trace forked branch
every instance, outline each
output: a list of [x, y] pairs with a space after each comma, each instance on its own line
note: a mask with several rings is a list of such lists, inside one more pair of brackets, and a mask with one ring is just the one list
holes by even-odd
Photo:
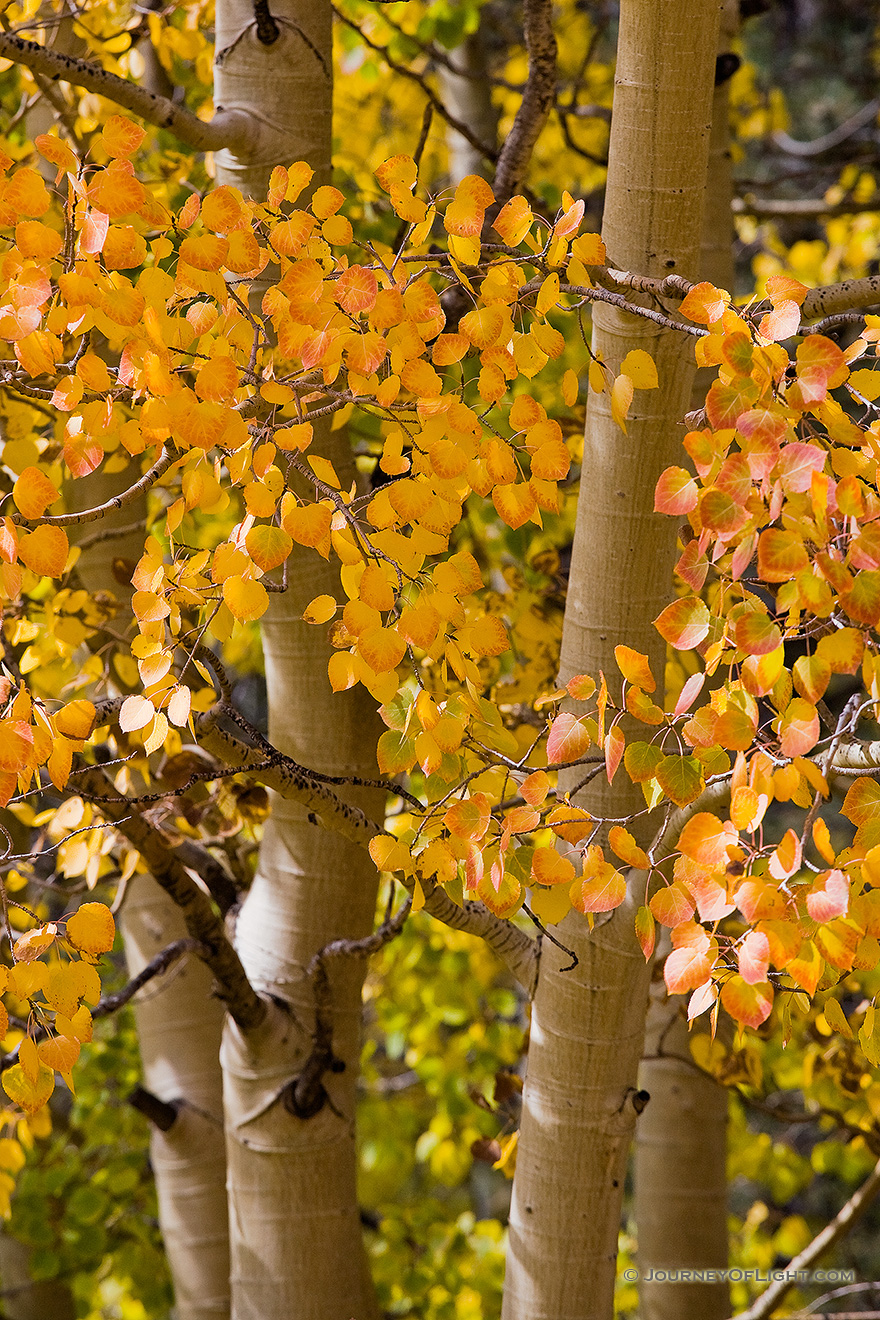
[[156, 881], [179, 907], [190, 937], [205, 949], [200, 955], [217, 981], [217, 992], [231, 1016], [243, 1031], [251, 1031], [261, 1024], [266, 1014], [266, 1005], [251, 985], [238, 956], [227, 936], [222, 918], [215, 912], [208, 897], [189, 875], [160, 832], [136, 810], [117, 800], [110, 780], [100, 768], [90, 768], [79, 780], [85, 790], [100, 807], [102, 813], [139, 852]]

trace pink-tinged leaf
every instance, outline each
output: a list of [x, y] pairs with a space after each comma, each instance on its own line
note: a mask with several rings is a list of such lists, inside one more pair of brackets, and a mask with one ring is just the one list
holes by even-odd
[[570, 712], [561, 712], [553, 721], [548, 735], [547, 748], [548, 762], [552, 764], [579, 760], [590, 747], [590, 737], [582, 722]]
[[779, 342], [789, 338], [797, 333], [800, 325], [800, 310], [797, 303], [791, 300], [783, 300], [769, 313], [763, 317], [758, 330], [762, 337], [772, 342]]
[[708, 636], [710, 625], [710, 616], [708, 608], [702, 600], [695, 596], [679, 598], [664, 609], [654, 622], [658, 631], [665, 640], [676, 649], [689, 650], [698, 646]]
[[796, 353], [798, 382], [804, 402], [808, 404], [822, 401], [826, 398], [828, 391], [842, 384], [848, 374], [848, 367], [843, 352], [832, 340], [820, 335], [810, 335], [799, 344]]
[[585, 880], [576, 879], [571, 887], [571, 898], [573, 906], [582, 914], [609, 911], [615, 909], [623, 902], [626, 894], [626, 880], [622, 873], [605, 864], [597, 875]]
[[608, 731], [605, 740], [604, 749], [608, 782], [612, 782], [624, 753], [625, 747], [625, 738], [619, 727], [615, 726]]
[[748, 655], [759, 656], [767, 655], [777, 650], [782, 642], [782, 631], [772, 620], [763, 608], [756, 608], [739, 615], [734, 626], [734, 637], [736, 646]]
[[596, 690], [596, 682], [588, 675], [576, 675], [566, 683], [566, 690], [573, 700], [584, 701], [591, 699]]
[[704, 922], [715, 922], [734, 911], [735, 905], [728, 897], [726, 886], [707, 871], [685, 877], [687, 885], [696, 900], [699, 919]]
[[839, 917], [845, 916], [848, 910], [850, 888], [848, 879], [844, 872], [835, 869], [818, 876], [806, 898], [806, 905], [809, 916], [818, 923], [825, 924]]
[[810, 490], [814, 473], [823, 471], [827, 457], [826, 452], [816, 445], [794, 440], [783, 448], [776, 465], [776, 475], [781, 481], [784, 490], [789, 492], [804, 493]]
[[687, 679], [679, 695], [674, 711], [674, 716], [679, 716], [687, 712], [691, 707], [704, 686], [705, 678], [705, 673], [696, 673]]
[[816, 707], [802, 697], [795, 697], [789, 704], [780, 719], [779, 732], [781, 750], [784, 756], [791, 758], [804, 755], [814, 747], [820, 735], [819, 719]]
[[723, 985], [721, 992], [721, 1002], [728, 1013], [738, 1022], [755, 1029], [761, 1025], [771, 1013], [773, 1001], [773, 990], [767, 981], [749, 985], [742, 976], [735, 975]]
[[688, 1021], [692, 1021], [714, 1005], [717, 999], [717, 990], [711, 980], [693, 992], [689, 1000], [687, 1013]]
[[673, 950], [667, 957], [664, 964], [664, 979], [669, 994], [679, 994], [702, 987], [711, 977], [711, 961], [704, 950], [691, 946], [685, 946]]
[[652, 913], [642, 905], [637, 912], [635, 920], [635, 932], [646, 961], [649, 961], [654, 951], [656, 934], [656, 925]]
[[802, 857], [802, 851], [800, 839], [793, 829], [789, 829], [771, 856], [768, 869], [772, 877], [780, 882], [788, 879], [797, 872], [801, 865]]
[[692, 475], [681, 467], [670, 467], [662, 473], [656, 485], [654, 508], [656, 512], [677, 516], [689, 513], [696, 507], [699, 495], [698, 487]]
[[659, 890], [650, 900], [649, 907], [654, 917], [663, 925], [673, 928], [690, 919], [693, 915], [695, 906], [693, 899], [683, 884], [676, 882]]
[[684, 583], [695, 592], [701, 591], [707, 577], [709, 565], [708, 559], [700, 548], [700, 542], [696, 539], [689, 542], [682, 553], [676, 565], [675, 570]]
[[756, 931], [750, 931], [743, 940], [738, 950], [738, 964], [739, 972], [745, 982], [750, 985], [755, 985], [766, 981], [770, 960], [770, 947], [767, 935]]

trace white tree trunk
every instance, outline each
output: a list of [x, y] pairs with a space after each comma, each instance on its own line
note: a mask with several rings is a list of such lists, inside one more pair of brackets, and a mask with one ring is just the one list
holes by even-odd
[[[157, 1184], [160, 1224], [174, 1284], [177, 1320], [221, 1320], [229, 1315], [229, 1247], [225, 1182], [226, 1178], [219, 1048], [224, 1012], [221, 1002], [212, 996], [212, 977], [205, 964], [190, 953], [159, 979], [151, 982], [135, 997], [134, 1007], [146, 1089], [160, 1100], [178, 1106], [178, 1113], [167, 1132], [151, 1124], [150, 1156]], [[160, 951], [187, 933], [179, 908], [149, 875], [135, 875], [129, 884], [120, 918], [129, 975], [134, 976]]]
[[[586, 919], [572, 913], [557, 934], [580, 958], [575, 972], [560, 972], [565, 959], [555, 948], [544, 948], [533, 1012], [530, 1053], [511, 1217], [503, 1320], [607, 1320], [611, 1316], [618, 1232], [627, 1154], [638, 1104], [635, 1086], [644, 1033], [648, 974], [634, 934], [632, 906], [624, 905], [606, 920], [598, 916], [592, 935]], [[594, 309], [593, 348], [615, 369], [630, 349], [645, 348], [657, 363], [661, 388], [637, 394], [624, 434], [611, 417], [609, 395], [589, 396], [582, 480], [562, 649], [562, 682], [575, 673], [615, 674], [613, 647], [620, 642], [648, 654], [662, 684], [664, 649], [652, 622], [669, 598], [676, 532], [675, 522], [652, 513], [656, 477], [679, 455], [678, 421], [688, 406], [694, 357], [690, 341], [601, 304]], [[613, 266], [659, 276], [677, 273], [693, 278], [698, 267], [719, 11], [718, 0], [623, 0], [603, 237]], [[644, 803], [621, 769], [612, 789], [606, 783], [582, 797], [595, 814], [622, 815]], [[640, 900], [636, 876], [630, 902]]]
[[[275, 1001], [262, 1028], [246, 1036], [228, 1023], [222, 1052], [227, 1122], [234, 1320], [371, 1320], [377, 1313], [362, 1240], [356, 1189], [354, 1114], [358, 1065], [363, 964], [336, 958], [331, 971], [334, 1055], [344, 1069], [324, 1077], [328, 1099], [313, 1117], [298, 1117], [283, 1102], [311, 1051], [316, 1001], [305, 972], [314, 953], [336, 937], [361, 937], [373, 929], [378, 875], [367, 853], [327, 833], [299, 807], [274, 797], [255, 880], [243, 906], [236, 933], [237, 947], [251, 982]], [[253, 160], [218, 154], [218, 180], [259, 196], [274, 165], [305, 159], [315, 171], [313, 186], [329, 181], [332, 75], [329, 6], [288, 0], [270, 6], [280, 35], [272, 44], [261, 41], [251, 5], [226, 0], [218, 6], [216, 105], [244, 110], [260, 120], [264, 143]], [[288, 591], [272, 598], [263, 625], [271, 742], [301, 763], [322, 773], [375, 775], [376, 717], [362, 695], [332, 693], [326, 672], [330, 650], [325, 631], [302, 623], [303, 608], [318, 594], [340, 595], [338, 571], [309, 550], [296, 551], [288, 565]], [[319, 445], [344, 481], [353, 468], [345, 432], [324, 433]], [[352, 793], [351, 798], [381, 814], [383, 795]]]
[[[670, 1268], [724, 1269], [728, 1262], [727, 1178], [727, 1090], [696, 1068], [689, 1049], [689, 1033], [682, 1016], [683, 998], [667, 996], [658, 960], [651, 989], [644, 1058], [639, 1071], [639, 1085], [652, 1097], [637, 1124], [634, 1157], [634, 1212], [638, 1245], [640, 1312], [642, 1320], [723, 1320], [731, 1314], [727, 1283], [674, 1283], [647, 1279], [650, 1271]], [[699, 276], [732, 293], [734, 284], [731, 157], [729, 127], [729, 80], [715, 88]], [[740, 25], [738, 0], [724, 0], [718, 46], [719, 55], [730, 51]], [[713, 373], [710, 368], [697, 373], [691, 407], [700, 408]], [[695, 1024], [695, 1030], [707, 1030], [705, 1017]]]
[[[457, 73], [440, 65], [437, 70], [444, 104], [454, 117], [469, 126], [479, 141], [491, 147], [496, 146], [498, 114], [492, 102], [483, 32], [479, 29], [449, 53], [450, 62], [461, 72]], [[451, 184], [456, 185], [469, 174], [486, 175], [488, 171], [487, 162], [478, 150], [456, 130], [448, 126], [446, 132], [449, 156], [449, 176]]]
[[[167, 1133], [151, 1125], [151, 1159], [157, 1186], [160, 1222], [174, 1287], [178, 1320], [222, 1320], [229, 1315], [229, 1260], [225, 1156], [219, 1052], [224, 1014], [220, 1002], [212, 996], [212, 975], [193, 954], [148, 986], [133, 1002], [145, 1087], [160, 1100], [180, 1105], [178, 1116]], [[128, 972], [133, 977], [164, 947], [187, 934], [179, 909], [149, 875], [139, 874], [131, 879], [119, 917]], [[128, 591], [114, 572], [115, 559], [136, 559], [142, 554], [146, 506], [139, 500], [105, 517], [98, 526], [102, 530], [133, 528], [127, 535], [102, 539], [84, 550], [76, 570], [89, 591], [107, 591], [127, 602]], [[100, 472], [69, 484], [67, 494], [71, 508], [96, 507], [130, 485], [130, 471], [107, 476]], [[132, 621], [126, 604], [116, 626], [123, 630]], [[83, 524], [84, 533], [89, 535], [95, 524]]]

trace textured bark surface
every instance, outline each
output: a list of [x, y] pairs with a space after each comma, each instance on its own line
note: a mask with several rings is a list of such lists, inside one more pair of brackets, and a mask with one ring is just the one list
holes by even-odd
[[[290, 1008], [273, 1013], [264, 1028], [246, 1035], [229, 1026], [223, 1050], [229, 1155], [234, 1314], [237, 1320], [349, 1320], [369, 1320], [376, 1312], [363, 1248], [357, 1199], [354, 1126], [364, 960], [335, 958], [329, 967], [333, 1009], [333, 1052], [345, 1070], [323, 1077], [329, 1100], [314, 1117], [300, 1118], [286, 1108], [281, 1093], [302, 1070], [311, 1049], [316, 1001], [305, 971], [314, 953], [334, 938], [362, 938], [373, 929], [378, 874], [365, 850], [309, 821], [304, 808], [273, 794], [256, 877], [239, 916], [236, 945], [252, 983]], [[306, 550], [289, 562], [289, 592], [273, 599], [263, 625], [272, 742], [297, 760], [330, 775], [375, 771], [376, 723], [366, 701], [352, 693], [333, 695], [327, 679], [328, 644], [324, 632], [301, 622], [302, 609], [317, 593], [340, 594], [336, 569]], [[340, 476], [351, 463], [346, 438], [340, 432], [321, 452], [334, 455]], [[374, 814], [382, 810], [381, 796], [361, 790], [350, 795]]]
[[[725, 1268], [728, 1262], [727, 1177], [726, 1173], [728, 1091], [696, 1068], [690, 1052], [688, 1031], [682, 1016], [684, 999], [667, 997], [658, 960], [651, 990], [644, 1056], [639, 1072], [639, 1084], [652, 1098], [637, 1123], [634, 1157], [634, 1214], [642, 1279], [639, 1286], [641, 1320], [723, 1320], [730, 1315], [729, 1287], [724, 1283], [688, 1284], [653, 1281], [645, 1277], [651, 1270], [673, 1268]], [[700, 277], [732, 292], [734, 283], [731, 162], [729, 128], [729, 81], [723, 81], [714, 91], [705, 207], [700, 257]], [[729, 52], [739, 29], [739, 0], [723, 0], [718, 54]], [[709, 369], [697, 371], [691, 407], [700, 408], [714, 373]], [[696, 1029], [706, 1030], [705, 1017], [696, 1024]]]
[[[599, 915], [592, 935], [586, 919], [573, 914], [560, 926], [560, 937], [579, 954], [579, 966], [571, 973], [559, 973], [560, 959], [544, 949], [533, 1010], [532, 1036], [511, 1217], [504, 1320], [590, 1320], [611, 1317], [617, 1241], [627, 1154], [637, 1107], [633, 1102], [644, 1031], [648, 974], [633, 932], [633, 909], [625, 904], [607, 920]], [[663, 676], [663, 645], [652, 624], [669, 597], [676, 533], [675, 522], [653, 514], [653, 494], [658, 474], [679, 456], [679, 420], [688, 407], [693, 369], [693, 347], [682, 337], [604, 305], [594, 308], [593, 347], [615, 371], [628, 350], [645, 348], [657, 363], [660, 389], [637, 393], [625, 435], [611, 418], [609, 394], [590, 395], [579, 506], [562, 648], [562, 681], [579, 672], [615, 674], [613, 647], [621, 642], [649, 655], [655, 675]], [[676, 272], [692, 279], [698, 269], [719, 10], [718, 0], [623, 0], [604, 230], [610, 265], [659, 277]], [[612, 788], [603, 781], [582, 798], [598, 814], [621, 815], [644, 804], [621, 770]], [[639, 901], [639, 877], [633, 878], [631, 902]]]
[[[356, 1191], [354, 1117], [364, 963], [359, 959], [332, 959], [333, 1053], [344, 1068], [323, 1078], [328, 1099], [313, 1117], [297, 1117], [283, 1101], [311, 1053], [315, 995], [305, 973], [314, 952], [338, 937], [361, 938], [373, 929], [378, 876], [366, 850], [310, 822], [305, 808], [273, 794], [257, 874], [238, 919], [237, 946], [251, 982], [278, 1002], [261, 1028], [245, 1033], [229, 1024], [222, 1051], [227, 1122], [234, 1320], [369, 1320], [377, 1314], [363, 1246]], [[315, 169], [314, 186], [329, 182], [332, 73], [329, 7], [302, 0], [285, 0], [270, 7], [278, 38], [255, 24], [252, 5], [226, 0], [218, 6], [215, 104], [253, 114], [260, 126], [260, 152], [239, 158], [223, 153], [217, 157], [218, 180], [258, 196], [274, 166], [303, 158]], [[311, 550], [299, 550], [288, 563], [288, 592], [274, 596], [262, 621], [271, 742], [301, 764], [328, 774], [375, 775], [376, 717], [362, 691], [333, 695], [326, 675], [330, 650], [324, 630], [302, 623], [303, 607], [319, 593], [341, 596], [337, 571]], [[344, 486], [353, 469], [346, 433], [324, 434], [314, 447], [333, 460]], [[341, 795], [381, 820], [383, 795], [342, 790]]]

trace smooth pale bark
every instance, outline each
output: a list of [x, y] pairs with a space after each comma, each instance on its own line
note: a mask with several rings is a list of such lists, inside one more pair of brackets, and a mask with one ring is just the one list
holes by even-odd
[[[731, 1314], [727, 1283], [675, 1283], [650, 1280], [650, 1271], [673, 1268], [722, 1269], [728, 1264], [727, 1176], [726, 1172], [728, 1091], [695, 1066], [689, 1049], [689, 1030], [682, 1016], [685, 1002], [681, 996], [667, 997], [662, 976], [662, 959], [668, 951], [668, 944], [658, 952], [650, 995], [644, 1056], [639, 1072], [639, 1086], [652, 1097], [637, 1123], [634, 1156], [634, 1216], [638, 1243], [640, 1320], [723, 1320]], [[729, 134], [729, 81], [724, 81], [714, 92], [699, 277], [732, 292], [734, 283], [731, 162]], [[730, 51], [739, 26], [738, 0], [724, 0], [718, 49], [720, 54]], [[697, 372], [691, 408], [701, 407], [714, 372], [708, 369]], [[707, 1030], [705, 1017], [695, 1024], [695, 1030]]]
[[[439, 64], [437, 72], [444, 104], [454, 117], [468, 124], [478, 140], [494, 146], [497, 135], [498, 113], [492, 102], [487, 66], [484, 35], [479, 29], [448, 54], [450, 62], [460, 74]], [[451, 184], [456, 185], [470, 173], [486, 177], [487, 161], [477, 149], [452, 127], [447, 127], [449, 162], [448, 171]]]
[[[222, 1113], [222, 1081], [219, 1060], [224, 1008], [212, 994], [212, 973], [192, 954], [169, 975], [149, 985], [133, 1002], [145, 1087], [161, 1100], [179, 1104], [179, 1115], [167, 1133], [151, 1126], [150, 1153], [157, 1188], [160, 1225], [171, 1272], [179, 1320], [222, 1320], [229, 1315], [229, 1261], [225, 1147]], [[127, 534], [96, 540], [83, 551], [76, 570], [90, 592], [109, 592], [124, 603], [112, 626], [122, 633], [132, 624], [124, 583], [131, 567], [114, 572], [114, 562], [136, 560], [142, 552], [147, 504], [141, 499], [81, 528], [82, 537], [118, 530]], [[133, 977], [164, 947], [187, 933], [179, 908], [148, 874], [132, 877], [119, 916], [128, 973]], [[108, 476], [102, 473], [68, 484], [68, 503], [79, 510], [96, 507], [126, 488], [138, 474], [131, 471]]]
[[[212, 975], [203, 963], [190, 953], [166, 975], [146, 987], [133, 1000], [146, 1089], [159, 1099], [179, 1106], [177, 1116], [167, 1133], [151, 1125], [150, 1156], [157, 1186], [160, 1224], [174, 1284], [178, 1320], [221, 1320], [229, 1315], [229, 1247], [225, 1185], [226, 1174], [219, 1047], [224, 1011], [221, 1003], [211, 995]], [[187, 933], [180, 910], [148, 874], [131, 879], [120, 915], [128, 972], [133, 977], [160, 951]]]
[[[316, 1001], [305, 972], [315, 952], [335, 938], [361, 938], [373, 929], [378, 875], [366, 851], [310, 822], [305, 809], [272, 793], [272, 811], [262, 841], [258, 871], [238, 919], [236, 944], [251, 982], [275, 1001], [264, 1026], [246, 1035], [229, 1023], [222, 1048], [227, 1125], [234, 1320], [369, 1320], [378, 1314], [363, 1245], [357, 1198], [354, 1120], [364, 962], [335, 957], [330, 968], [333, 1016], [333, 1052], [345, 1069], [323, 1078], [330, 1100], [311, 1118], [299, 1118], [285, 1106], [280, 1092], [300, 1073], [311, 1049]], [[329, 180], [332, 79], [329, 7], [301, 0], [271, 5], [279, 39], [271, 44], [261, 43], [250, 4], [219, 3], [215, 103], [256, 116], [263, 141], [257, 157], [235, 158], [223, 152], [217, 159], [218, 182], [234, 183], [247, 194], [264, 194], [271, 167], [303, 158], [315, 169], [314, 186]], [[301, 550], [288, 562], [288, 592], [274, 596], [262, 621], [271, 742], [300, 763], [324, 773], [376, 775], [374, 706], [360, 691], [333, 695], [326, 675], [330, 650], [325, 630], [302, 623], [303, 608], [318, 594], [342, 595], [337, 570], [311, 550]], [[351, 450], [344, 432], [324, 433], [313, 446], [332, 459], [344, 485], [352, 476]], [[382, 794], [346, 793], [342, 794], [381, 820]]]
[[[503, 1320], [608, 1320], [612, 1313], [617, 1243], [627, 1154], [638, 1104], [636, 1081], [644, 1029], [649, 976], [633, 930], [633, 912], [645, 880], [633, 877], [631, 899], [608, 918], [598, 915], [592, 934], [587, 919], [572, 913], [557, 931], [581, 960], [575, 972], [560, 972], [565, 959], [545, 944], [533, 1010], [530, 1052], [511, 1216]], [[652, 621], [669, 599], [676, 535], [675, 522], [653, 514], [655, 480], [680, 454], [679, 420], [689, 405], [694, 349], [684, 338], [604, 305], [594, 308], [593, 348], [616, 371], [626, 353], [639, 347], [650, 353], [658, 367], [660, 389], [636, 392], [625, 435], [611, 417], [609, 394], [590, 395], [580, 496], [562, 648], [561, 681], [576, 673], [615, 674], [614, 646], [622, 643], [647, 654], [661, 683], [665, 655]], [[623, 0], [603, 237], [613, 266], [659, 277], [675, 272], [692, 279], [698, 270], [719, 11], [717, 0]], [[596, 814], [621, 815], [645, 805], [640, 792], [620, 769], [612, 787], [600, 780], [581, 798]]]

